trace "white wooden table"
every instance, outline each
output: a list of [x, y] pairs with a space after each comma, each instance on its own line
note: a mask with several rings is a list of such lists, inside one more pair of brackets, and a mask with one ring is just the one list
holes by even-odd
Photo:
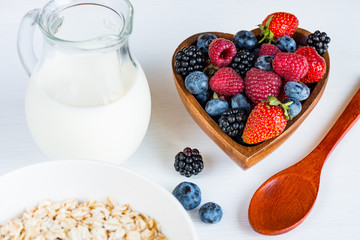
[[[138, 151], [123, 166], [140, 173], [163, 186], [170, 191], [181, 181], [192, 181], [199, 185], [203, 194], [203, 202], [214, 201], [223, 206], [224, 216], [220, 224], [208, 225], [200, 221], [196, 210], [188, 212], [194, 222], [200, 239], [208, 240], [223, 239], [267, 239], [268, 237], [257, 234], [251, 228], [247, 219], [248, 204], [254, 191], [270, 176], [300, 160], [310, 152], [330, 128], [360, 85], [360, 14], [360, 1], [354, 0], [291, 1], [254, 1], [232, 0], [221, 1], [207, 0], [134, 0], [135, 15], [134, 30], [130, 40], [131, 50], [140, 62], [148, 78], [152, 95], [152, 116], [148, 132]], [[197, 32], [210, 31], [220, 31], [232, 33], [245, 29], [250, 30], [254, 28], [269, 14], [278, 10], [291, 12], [299, 18], [300, 27], [313, 31], [317, 30], [326, 31], [332, 40], [330, 44], [331, 67], [329, 81], [322, 98], [309, 116], [289, 139], [269, 156], [249, 170], [244, 171], [231, 160], [199, 128], [186, 111], [177, 95], [172, 77], [171, 66], [171, 56], [176, 47], [183, 39]], [[24, 97], [28, 78], [18, 59], [16, 47], [17, 30], [22, 16], [30, 9], [42, 7], [47, 1], [43, 0], [0, 0], [0, 174], [4, 174], [17, 168], [47, 160], [34, 142], [27, 128], [24, 115]], [[358, 122], [337, 147], [327, 161], [324, 168], [317, 202], [308, 218], [296, 229], [274, 239], [354, 239], [360, 239], [360, 125]], [[174, 156], [186, 146], [195, 147], [201, 151], [205, 162], [205, 168], [201, 174], [190, 179], [180, 176], [173, 168]]]

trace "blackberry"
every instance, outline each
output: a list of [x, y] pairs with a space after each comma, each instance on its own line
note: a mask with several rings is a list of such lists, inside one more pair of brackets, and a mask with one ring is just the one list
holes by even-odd
[[319, 54], [320, 55], [324, 54], [327, 51], [328, 47], [329, 42], [330, 44], [331, 39], [327, 35], [325, 32], [321, 32], [318, 30], [316, 30], [316, 31], [308, 36], [307, 42], [307, 46], [311, 46], [314, 47]]
[[255, 57], [250, 51], [246, 50], [239, 50], [233, 59], [229, 66], [234, 69], [237, 73], [239, 73], [242, 78], [245, 78], [246, 74], [247, 71], [251, 69], [254, 65], [255, 59], [256, 61]]
[[186, 147], [183, 151], [178, 153], [175, 157], [175, 161], [174, 166], [176, 171], [183, 175], [187, 177], [191, 177], [192, 175], [196, 175], [201, 172], [204, 167], [202, 157], [199, 152], [196, 148], [192, 149], [188, 147]]
[[184, 47], [175, 54], [174, 58], [175, 62], [174, 65], [176, 72], [180, 74], [184, 77], [185, 77], [190, 73], [194, 71], [202, 71], [204, 67], [205, 61], [205, 54], [202, 50], [198, 49], [197, 50], [195, 46], [192, 46], [188, 47]]
[[229, 136], [233, 138], [235, 138], [241, 135], [242, 135], [247, 119], [248, 116], [247, 116], [246, 112], [241, 110], [237, 108], [230, 108], [224, 112], [220, 118], [219, 123], [221, 130]]

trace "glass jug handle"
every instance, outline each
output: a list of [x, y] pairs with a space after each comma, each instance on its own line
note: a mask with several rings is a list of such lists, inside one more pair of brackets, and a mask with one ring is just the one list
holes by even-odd
[[22, 19], [18, 33], [17, 44], [18, 54], [21, 62], [27, 74], [30, 76], [32, 71], [35, 67], [38, 61], [34, 51], [33, 44], [34, 29], [37, 23], [39, 15], [41, 9], [35, 9], [28, 12]]

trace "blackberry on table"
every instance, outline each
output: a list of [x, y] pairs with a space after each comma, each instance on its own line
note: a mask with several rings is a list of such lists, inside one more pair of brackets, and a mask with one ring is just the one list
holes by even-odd
[[233, 138], [237, 137], [241, 135], [242, 135], [248, 116], [245, 111], [243, 111], [237, 108], [230, 108], [224, 112], [220, 118], [219, 123], [221, 130], [229, 136]]
[[196, 175], [200, 173], [204, 167], [202, 157], [199, 152], [196, 148], [192, 149], [188, 147], [186, 147], [183, 151], [178, 153], [175, 157], [175, 161], [174, 166], [176, 171], [183, 175], [187, 177], [191, 177], [192, 175]]
[[188, 47], [184, 47], [175, 54], [174, 58], [175, 60], [174, 65], [176, 72], [180, 74], [184, 77], [185, 77], [190, 73], [194, 71], [202, 71], [204, 67], [205, 61], [205, 54], [202, 50], [198, 49], [197, 50], [195, 46], [192, 46]]
[[246, 50], [239, 50], [233, 59], [229, 66], [234, 69], [237, 73], [239, 73], [242, 78], [245, 78], [246, 74], [246, 72], [252, 68], [256, 59], [255, 58], [255, 57], [250, 51]]
[[307, 46], [311, 46], [314, 47], [319, 54], [320, 55], [324, 54], [327, 50], [328, 48], [328, 44], [329, 44], [331, 40], [329, 36], [324, 32], [319, 32], [321, 31], [317, 30], [316, 31], [308, 36], [307, 42]]

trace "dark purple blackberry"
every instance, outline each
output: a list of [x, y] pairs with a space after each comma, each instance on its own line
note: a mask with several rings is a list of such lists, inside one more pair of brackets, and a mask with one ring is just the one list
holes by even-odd
[[198, 50], [195, 46], [192, 46], [188, 47], [184, 47], [179, 51], [175, 53], [174, 60], [175, 60], [174, 65], [176, 72], [180, 74], [184, 77], [185, 77], [190, 73], [194, 71], [202, 71], [204, 67], [205, 61], [205, 54], [202, 50]]
[[201, 172], [204, 167], [202, 157], [199, 153], [199, 152], [196, 148], [192, 149], [188, 147], [186, 147], [183, 151], [178, 153], [175, 157], [175, 161], [174, 166], [176, 171], [183, 175], [187, 177], [191, 177], [192, 175], [196, 175]]
[[325, 32], [321, 32], [318, 30], [316, 30], [316, 31], [308, 36], [307, 42], [307, 46], [311, 46], [314, 47], [319, 54], [320, 55], [322, 55], [327, 51], [328, 47], [329, 42], [330, 44], [331, 39], [327, 35]]
[[239, 50], [233, 59], [229, 66], [230, 67], [234, 69], [237, 73], [239, 73], [242, 78], [245, 78], [246, 74], [247, 71], [251, 69], [254, 65], [255, 59], [256, 61], [255, 57], [250, 51], [246, 50]]
[[242, 135], [248, 116], [245, 111], [243, 111], [237, 108], [230, 108], [224, 112], [220, 118], [219, 123], [219, 125], [222, 131], [232, 138], [235, 138]]

